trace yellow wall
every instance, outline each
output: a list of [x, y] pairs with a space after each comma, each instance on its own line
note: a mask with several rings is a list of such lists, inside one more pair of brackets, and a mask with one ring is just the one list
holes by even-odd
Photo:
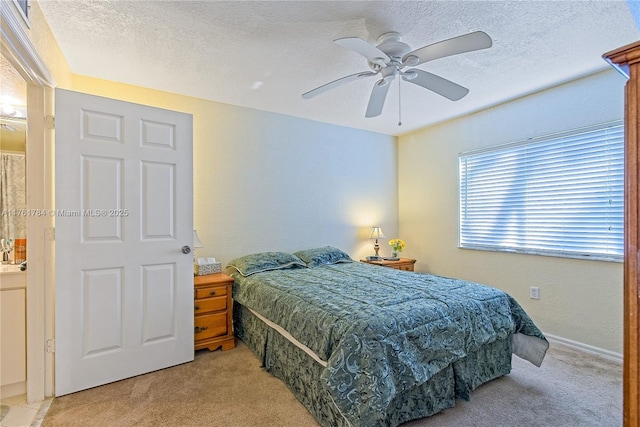
[[36, 1], [30, 2], [30, 28], [23, 26], [30, 39], [56, 81], [57, 87], [70, 89], [72, 73], [57, 42], [54, 37], [46, 20], [43, 15], [39, 5]]
[[[338, 246], [357, 258], [371, 253], [371, 246], [365, 235], [369, 227], [378, 223], [392, 235], [397, 232], [397, 208], [396, 141], [393, 137], [271, 113], [81, 76], [73, 75], [72, 90], [189, 113], [194, 116], [194, 224], [205, 247], [197, 251], [199, 256], [215, 257], [224, 262], [248, 253], [272, 250], [294, 251], [324, 245]], [[368, 178], [372, 169], [377, 171], [377, 185], [372, 187]]]
[[26, 134], [23, 124], [15, 125], [10, 121], [6, 121], [6, 124], [14, 127], [17, 130], [13, 131], [6, 130], [4, 129], [0, 130], [0, 152], [18, 152], [23, 153], [25, 152]]
[[[418, 259], [416, 266], [419, 270], [488, 284], [505, 290], [518, 300], [540, 328], [548, 335], [593, 347], [619, 355], [622, 351], [622, 263], [593, 261], [462, 249], [458, 249], [458, 153], [522, 140], [623, 118], [623, 77], [611, 70], [591, 76], [404, 136], [399, 139], [399, 213], [401, 235], [406, 238], [410, 256]], [[530, 286], [540, 287], [540, 300], [529, 299]]]

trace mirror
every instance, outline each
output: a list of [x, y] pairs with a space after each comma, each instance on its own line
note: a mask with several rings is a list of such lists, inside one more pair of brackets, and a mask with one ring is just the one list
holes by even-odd
[[[4, 56], [0, 56], [0, 238], [3, 244], [2, 252], [8, 252], [8, 239], [26, 239], [27, 218], [26, 203], [26, 131], [27, 127], [26, 110], [26, 83]], [[12, 261], [14, 253], [2, 256], [1, 261]]]

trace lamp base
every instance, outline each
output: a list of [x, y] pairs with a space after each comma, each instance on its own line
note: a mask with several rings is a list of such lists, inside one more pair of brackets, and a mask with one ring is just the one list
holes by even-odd
[[368, 261], [380, 261], [384, 259], [380, 256], [374, 255], [376, 256], [367, 256], [366, 259]]

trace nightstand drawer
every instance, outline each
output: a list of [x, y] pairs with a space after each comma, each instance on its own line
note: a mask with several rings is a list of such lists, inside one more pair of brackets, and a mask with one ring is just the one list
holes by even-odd
[[194, 304], [194, 314], [206, 313], [214, 311], [225, 310], [227, 307], [227, 300], [226, 296], [219, 296], [221, 297], [205, 298], [197, 300]]
[[200, 340], [228, 334], [227, 333], [227, 315], [226, 311], [221, 313], [209, 314], [205, 315], [195, 316], [194, 321], [194, 331], [195, 339]]
[[235, 339], [233, 331], [233, 303], [232, 296], [233, 278], [223, 273], [215, 273], [210, 275], [194, 276], [194, 293], [195, 297], [194, 304], [194, 350], [207, 348], [211, 351], [221, 348], [225, 350], [233, 349], [235, 345]]
[[361, 260], [361, 262], [385, 267], [405, 271], [414, 271], [414, 265], [416, 261], [415, 259], [405, 258], [400, 258], [395, 260], [380, 260], [376, 261], [370, 260]]
[[211, 287], [196, 289], [195, 295], [195, 299], [206, 298], [213, 296], [225, 296], [227, 293], [227, 286], [217, 286], [215, 287]]

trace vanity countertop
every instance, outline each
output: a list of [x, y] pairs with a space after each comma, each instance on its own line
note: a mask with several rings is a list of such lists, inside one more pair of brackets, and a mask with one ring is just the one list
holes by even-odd
[[0, 267], [0, 290], [13, 289], [18, 288], [22, 288], [26, 287], [26, 271], [20, 271], [19, 265], [6, 264], [2, 264]]

